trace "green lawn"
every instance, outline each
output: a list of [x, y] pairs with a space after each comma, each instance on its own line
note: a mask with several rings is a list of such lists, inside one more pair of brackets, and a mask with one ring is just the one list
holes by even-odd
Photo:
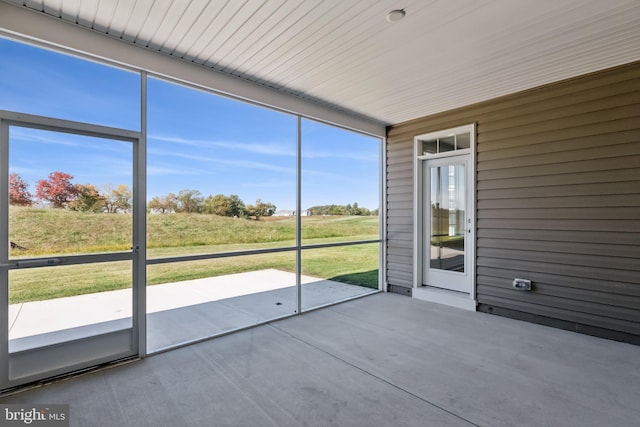
[[[295, 242], [295, 219], [288, 217], [259, 220], [236, 219], [198, 214], [148, 215], [148, 258], [293, 246]], [[131, 219], [130, 215], [83, 213], [60, 210], [10, 207], [10, 240], [27, 249], [11, 249], [11, 257], [16, 258], [69, 254], [93, 253], [128, 250], [130, 246]], [[15, 303], [129, 288], [131, 284], [131, 262], [108, 263], [15, 270], [10, 271], [10, 302]], [[302, 274], [376, 288], [378, 284], [378, 244], [359, 245], [306, 250], [302, 251]], [[147, 283], [151, 285], [272, 268], [295, 272], [295, 251], [256, 255], [238, 256], [206, 260], [150, 265], [147, 269]], [[303, 244], [372, 239], [378, 238], [378, 217], [304, 217], [303, 222]]]
[[[149, 257], [170, 256], [187, 253], [207, 253], [243, 249], [291, 246], [295, 244], [295, 217], [267, 217], [258, 221], [249, 219], [237, 219], [212, 215], [178, 213], [180, 214], [147, 215], [147, 244]], [[59, 209], [39, 209], [10, 206], [10, 240], [27, 250], [11, 249], [11, 256], [15, 258], [67, 254], [80, 254], [128, 250], [131, 245], [131, 216], [122, 214], [83, 213]], [[303, 217], [302, 238], [304, 243], [314, 243], [353, 240], [376, 239], [378, 235], [378, 216], [353, 217]]]

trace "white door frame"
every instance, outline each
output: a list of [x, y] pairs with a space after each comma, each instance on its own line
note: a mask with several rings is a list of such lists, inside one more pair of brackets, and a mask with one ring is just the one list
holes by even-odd
[[[145, 179], [143, 175], [145, 158], [141, 132], [132, 131], [0, 110], [0, 200], [2, 207], [0, 211], [0, 355], [0, 390], [7, 389], [31, 382], [125, 358], [144, 355], [145, 329], [145, 304], [144, 273], [146, 260], [145, 241], [146, 226]], [[29, 128], [115, 140], [132, 142], [133, 190], [132, 249], [128, 251], [99, 254], [71, 255], [55, 259], [69, 265], [127, 260], [132, 261], [132, 324], [131, 328], [95, 335], [66, 342], [40, 346], [9, 353], [8, 310], [9, 294], [8, 290], [9, 270], [23, 268], [19, 263], [26, 264], [23, 260], [9, 260], [8, 246], [9, 238], [8, 192], [9, 184], [9, 130], [11, 126]], [[47, 258], [28, 259], [29, 267], [58, 265]]]
[[[475, 156], [475, 144], [476, 128], [474, 124], [418, 135], [414, 139], [414, 210], [413, 283], [412, 295], [415, 298], [475, 311], [476, 307], [475, 260], [476, 235]], [[468, 282], [464, 292], [456, 291], [423, 285], [425, 256], [424, 251], [425, 228], [424, 223], [425, 215], [430, 215], [425, 210], [425, 204], [431, 206], [424, 193], [430, 189], [425, 189], [423, 170], [425, 163], [431, 160], [435, 163], [463, 162], [467, 165], [466, 176], [467, 194], [465, 252], [465, 272]], [[470, 147], [431, 154], [423, 153], [423, 141], [448, 137], [468, 132], [470, 136]]]

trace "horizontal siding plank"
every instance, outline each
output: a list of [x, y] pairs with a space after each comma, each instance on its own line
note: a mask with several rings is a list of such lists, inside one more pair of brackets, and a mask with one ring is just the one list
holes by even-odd
[[411, 271], [404, 271], [389, 267], [388, 270], [388, 280], [390, 284], [412, 287], [413, 285], [413, 276]]
[[618, 232], [603, 232], [591, 229], [587, 230], [540, 230], [518, 229], [503, 229], [479, 228], [476, 233], [478, 240], [485, 238], [507, 239], [529, 241], [545, 241], [566, 242], [570, 244], [573, 242], [578, 243], [592, 243], [599, 244], [603, 242], [615, 242], [621, 245], [629, 245], [637, 247], [640, 240], [640, 233], [631, 233], [626, 231]]
[[522, 136], [526, 136], [547, 133], [560, 130], [565, 131], [572, 128], [578, 128], [587, 125], [591, 125], [631, 118], [638, 118], [640, 115], [640, 104], [631, 104], [588, 113], [580, 114], [572, 114], [565, 117], [558, 118], [537, 122], [533, 121], [525, 124], [518, 124], [518, 122], [512, 120], [513, 125], [502, 129], [492, 131], [488, 131], [484, 128], [479, 128], [478, 132], [483, 138], [478, 140], [481, 143], [498, 140], [518, 138]]
[[603, 268], [579, 265], [567, 265], [553, 264], [542, 262], [515, 260], [507, 260], [503, 259], [477, 256], [477, 266], [481, 267], [506, 268], [541, 273], [554, 274], [564, 276], [569, 276], [579, 278], [589, 278], [601, 280], [609, 280], [619, 282], [628, 282], [630, 277], [638, 274], [629, 271]]
[[411, 289], [413, 284], [409, 281], [403, 280], [401, 279], [391, 278], [387, 281], [390, 286], [394, 286], [398, 288], [406, 288]]
[[637, 283], [619, 282], [610, 280], [568, 276], [553, 274], [542, 272], [532, 272], [524, 270], [479, 266], [477, 270], [478, 277], [482, 276], [508, 280], [510, 284], [514, 278], [523, 278], [531, 280], [533, 284], [542, 283], [563, 287], [569, 287], [574, 288], [579, 291], [581, 289], [606, 293], [618, 294], [620, 299], [626, 299], [627, 296], [640, 297], [640, 287]]
[[638, 335], [640, 335], [640, 327], [638, 323], [615, 319], [612, 319], [594, 314], [577, 312], [571, 311], [564, 307], [557, 308], [539, 304], [533, 304], [514, 299], [496, 297], [489, 295], [482, 294], [478, 296], [478, 303], [496, 306], [528, 313], [591, 326]]
[[402, 221], [407, 221], [406, 217], [411, 223], [413, 217], [411, 216], [407, 216], [406, 214], [406, 210], [399, 212], [393, 209], [389, 209], [388, 212], [387, 223], [397, 224], [397, 222], [393, 222], [393, 218], [397, 217], [402, 218], [406, 218]]
[[407, 214], [412, 216], [413, 204], [413, 200], [400, 200], [395, 202], [394, 202], [392, 207], [389, 207], [389, 212], [394, 212], [394, 214], [403, 215]]
[[640, 72], [637, 67], [632, 64], [623, 69], [606, 71], [589, 76], [583, 76], [566, 81], [560, 82], [495, 99], [484, 102], [470, 108], [487, 121], [496, 121], [507, 118], [516, 117], [523, 113], [528, 114], [528, 107], [538, 110], [547, 106], [570, 107], [575, 104], [586, 101], [595, 97], [601, 97], [603, 93], [621, 93], [637, 90], [637, 80], [640, 76]]
[[630, 89], [627, 81], [614, 85], [610, 85], [600, 88], [600, 92], [594, 91], [587, 93], [574, 94], [572, 99], [561, 97], [550, 98], [542, 101], [530, 103], [520, 108], [517, 116], [513, 115], [498, 117], [492, 117], [483, 123], [482, 132], [490, 132], [520, 126], [527, 125], [589, 113], [605, 112], [609, 109], [637, 104], [637, 100], [640, 99], [640, 91]]
[[[389, 258], [389, 262], [393, 263], [397, 260], [399, 264], [406, 266], [413, 265], [413, 254], [411, 250], [407, 248], [399, 248], [395, 247], [393, 251], [393, 255], [389, 255], [390, 257], [394, 257], [396, 258]], [[393, 259], [393, 262], [390, 261]]]
[[412, 245], [413, 240], [413, 236], [411, 235], [396, 233], [394, 233], [389, 235], [388, 239], [392, 242], [396, 242], [400, 245], [404, 243], [411, 243]]
[[396, 158], [400, 158], [405, 159], [413, 157], [414, 147], [413, 140], [405, 141], [401, 143], [396, 143], [392, 145], [387, 145], [387, 159]]
[[398, 278], [411, 281], [413, 274], [411, 264], [401, 264], [389, 263], [389, 269], [388, 267], [389, 272], [394, 274]]
[[393, 203], [400, 202], [413, 202], [413, 200], [411, 192], [395, 192], [387, 195], [387, 203], [392, 207]]
[[640, 155], [640, 143], [636, 142], [622, 144], [614, 147], [594, 147], [569, 151], [565, 151], [560, 153], [543, 153], [515, 158], [508, 158], [485, 161], [478, 164], [478, 171], [544, 165], [600, 159], [599, 160], [630, 156], [636, 156]]
[[391, 232], [390, 234], [389, 232], [387, 239], [391, 242], [397, 242], [400, 246], [403, 242], [412, 243], [413, 243], [413, 233], [397, 233]]
[[401, 216], [396, 215], [392, 216], [389, 216], [387, 221], [387, 225], [390, 226], [412, 226], [413, 224], [413, 217], [411, 216]]
[[632, 194], [621, 197], [617, 195], [606, 194], [608, 195], [588, 196], [550, 197], [530, 198], [492, 199], [482, 199], [477, 202], [477, 209], [480, 211], [486, 209], [517, 209], [540, 208], [562, 208], [601, 207], [640, 207], [640, 194]]
[[398, 208], [393, 205], [396, 203], [408, 203], [413, 204], [413, 191], [409, 191], [405, 188], [401, 187], [395, 187], [387, 189], [387, 204], [389, 209], [391, 210], [395, 209], [397, 212]]
[[391, 249], [402, 251], [406, 250], [410, 252], [406, 255], [412, 256], [413, 240], [413, 235], [410, 235], [411, 239], [397, 239], [387, 240], [387, 247]]
[[616, 221], [596, 219], [583, 220], [579, 219], [575, 220], [567, 219], [541, 219], [534, 221], [523, 219], [479, 219], [477, 223], [477, 228], [508, 229], [550, 230], [600, 231], [609, 232], [621, 232], [640, 233], [640, 221], [634, 220], [622, 220]]
[[574, 161], [559, 163], [519, 167], [511, 167], [498, 169], [479, 171], [476, 176], [480, 182], [492, 180], [501, 180], [505, 181], [525, 177], [535, 177], [548, 175], [552, 175], [560, 181], [568, 178], [567, 175], [575, 174], [579, 174], [583, 181], [571, 180], [575, 183], [586, 183], [586, 178], [591, 178], [591, 181], [598, 183], [593, 179], [603, 179], [603, 182], [611, 182], [611, 179], [601, 175], [586, 175], [584, 174], [604, 171], [609, 172], [613, 170], [620, 170], [621, 172], [617, 174], [618, 179], [622, 181], [628, 181], [637, 176], [637, 168], [640, 163], [640, 156], [628, 155], [614, 158]]
[[607, 257], [619, 257], [636, 258], [639, 265], [640, 263], [640, 249], [635, 245], [627, 245], [621, 244], [612, 239], [601, 243], [581, 243], [562, 241], [546, 241], [520, 240], [493, 238], [477, 238], [477, 248], [512, 249], [524, 249], [532, 251], [541, 251], [553, 253], [568, 253], [588, 255], [597, 255]]
[[572, 196], [590, 195], [627, 194], [638, 194], [638, 181], [630, 181], [628, 182], [619, 182], [614, 185], [610, 183], [594, 183], [587, 185], [576, 184], [541, 187], [517, 188], [513, 188], [478, 190], [477, 195], [478, 199], [492, 199], [549, 197]]
[[388, 166], [395, 165], [400, 165], [409, 166], [413, 169], [413, 162], [411, 161], [407, 161], [407, 156], [388, 156], [387, 160], [387, 164]]
[[492, 150], [479, 150], [477, 158], [479, 162], [483, 162], [491, 160], [502, 159], [533, 155], [544, 153], [552, 153], [597, 147], [612, 146], [640, 141], [640, 130], [636, 129], [612, 133], [595, 135], [577, 138], [572, 138], [559, 141], [543, 142], [536, 144], [532, 144], [513, 146], [507, 146]]
[[405, 264], [409, 262], [408, 260], [412, 260], [413, 254], [413, 250], [409, 247], [400, 247], [396, 245], [394, 246], [389, 245], [391, 246], [387, 246], [387, 250], [392, 249], [393, 249], [393, 256], [402, 257], [404, 260], [400, 262]]
[[[624, 325], [635, 331], [640, 331], [640, 311], [619, 307], [614, 307], [603, 304], [597, 304], [589, 302], [549, 296], [532, 293], [522, 293], [516, 297], [523, 303], [527, 303], [538, 306], [542, 305], [550, 308], [563, 309], [575, 316], [593, 316], [589, 313], [599, 313], [598, 317], [600, 322], [604, 321], [617, 326]], [[483, 295], [505, 299], [514, 298], [513, 292], [496, 287], [486, 286], [482, 286]]]
[[408, 169], [413, 169], [413, 167], [412, 163], [401, 163], [397, 164], [387, 165], [387, 173], [392, 174], [399, 172], [405, 171]]
[[394, 172], [387, 170], [386, 174], [387, 176], [387, 186], [395, 186], [399, 185], [401, 186], [405, 185], [409, 186], [413, 186], [413, 168], [404, 168], [406, 169], [401, 169]]
[[404, 171], [399, 171], [395, 173], [391, 174], [387, 172], [388, 185], [395, 185], [396, 183], [407, 184], [413, 184], [413, 167], [405, 169]]
[[406, 268], [412, 268], [413, 262], [412, 264], [412, 259], [407, 256], [400, 253], [398, 253], [394, 254], [388, 255], [388, 262], [391, 264], [398, 266], [403, 266]]
[[637, 298], [627, 297], [625, 304], [629, 302], [636, 303], [629, 307], [620, 305], [621, 299], [619, 296], [606, 299], [610, 304], [604, 302], [606, 297], [603, 293], [589, 291], [577, 293], [575, 289], [566, 289], [559, 291], [561, 288], [539, 284], [533, 291], [527, 292], [518, 291], [510, 287], [503, 286], [489, 280], [489, 284], [481, 283], [479, 279], [479, 285], [482, 289], [484, 294], [500, 297], [512, 297], [514, 293], [521, 293], [519, 297], [524, 301], [529, 301], [536, 304], [545, 303], [546, 305], [558, 307], [567, 307], [572, 310], [586, 313], [593, 312], [597, 312], [606, 317], [634, 322], [640, 321], [640, 310], [638, 310], [638, 303]]
[[543, 132], [517, 136], [513, 135], [502, 139], [488, 139], [487, 136], [479, 132], [477, 140], [478, 144], [477, 148], [478, 152], [535, 144], [579, 138], [605, 134], [609, 134], [637, 129], [637, 116], [627, 118], [609, 121], [601, 123], [589, 124], [573, 128], [565, 128]]
[[619, 273], [626, 273], [627, 277], [624, 281], [631, 282], [640, 278], [640, 274], [636, 273], [640, 270], [640, 257], [619, 257], [600, 255], [594, 255], [575, 253], [567, 253], [527, 250], [506, 248], [495, 248], [479, 247], [477, 251], [478, 257], [483, 257], [501, 259], [507, 264], [513, 261], [519, 261], [541, 263], [552, 264], [560, 266], [572, 266], [570, 267], [583, 266], [593, 268], [598, 267], [604, 269], [613, 269], [620, 270]]
[[483, 209], [478, 211], [477, 216], [478, 219], [511, 219], [532, 220], [536, 221], [544, 219], [564, 219], [589, 220], [597, 217], [599, 221], [606, 220], [614, 221], [621, 220], [636, 220], [640, 219], [640, 209], [633, 207], [619, 207], [615, 208], [603, 207], [580, 207], [578, 208], [525, 208], [503, 209]]
[[387, 228], [390, 234], [395, 233], [404, 233], [413, 234], [413, 226], [408, 224], [395, 224], [391, 223], [390, 225], [388, 222]]
[[626, 182], [640, 183], [640, 168], [628, 169], [608, 170], [592, 172], [593, 171], [574, 173], [569, 173], [528, 177], [494, 180], [496, 179], [484, 180], [480, 181], [477, 186], [479, 190], [507, 189], [512, 188], [519, 188], [524, 189], [534, 187], [544, 187], [568, 185], [584, 185], [610, 183], [610, 187], [615, 187], [615, 184]]

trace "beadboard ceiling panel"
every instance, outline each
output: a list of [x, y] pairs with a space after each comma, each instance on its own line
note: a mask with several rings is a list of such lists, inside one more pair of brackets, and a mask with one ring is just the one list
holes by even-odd
[[[386, 124], [393, 124], [640, 59], [640, 0], [260, 0], [28, 0], [0, 0], [51, 16], [129, 43], [211, 68], [315, 102], [357, 113]], [[392, 24], [384, 18], [393, 9], [404, 9], [407, 17]]]

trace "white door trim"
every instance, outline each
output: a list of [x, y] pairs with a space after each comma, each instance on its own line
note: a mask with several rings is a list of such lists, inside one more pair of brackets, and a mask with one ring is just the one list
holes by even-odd
[[[476, 129], [475, 124], [458, 127], [416, 136], [414, 140], [414, 208], [413, 218], [414, 222], [413, 243], [413, 285], [412, 294], [414, 298], [420, 299], [474, 311], [476, 310], [475, 250], [476, 246], [476, 201], [475, 188], [476, 178], [475, 163]], [[424, 232], [424, 184], [423, 169], [425, 161], [446, 158], [452, 162], [465, 160], [468, 166], [467, 175], [467, 182], [470, 206], [467, 207], [467, 218], [471, 220], [466, 226], [470, 231], [469, 244], [465, 244], [466, 254], [470, 262], [466, 263], [466, 270], [468, 270], [469, 283], [468, 292], [460, 292], [427, 286], [423, 286]], [[470, 147], [441, 153], [427, 154], [423, 152], [423, 140], [442, 138], [466, 132], [470, 134]]]

